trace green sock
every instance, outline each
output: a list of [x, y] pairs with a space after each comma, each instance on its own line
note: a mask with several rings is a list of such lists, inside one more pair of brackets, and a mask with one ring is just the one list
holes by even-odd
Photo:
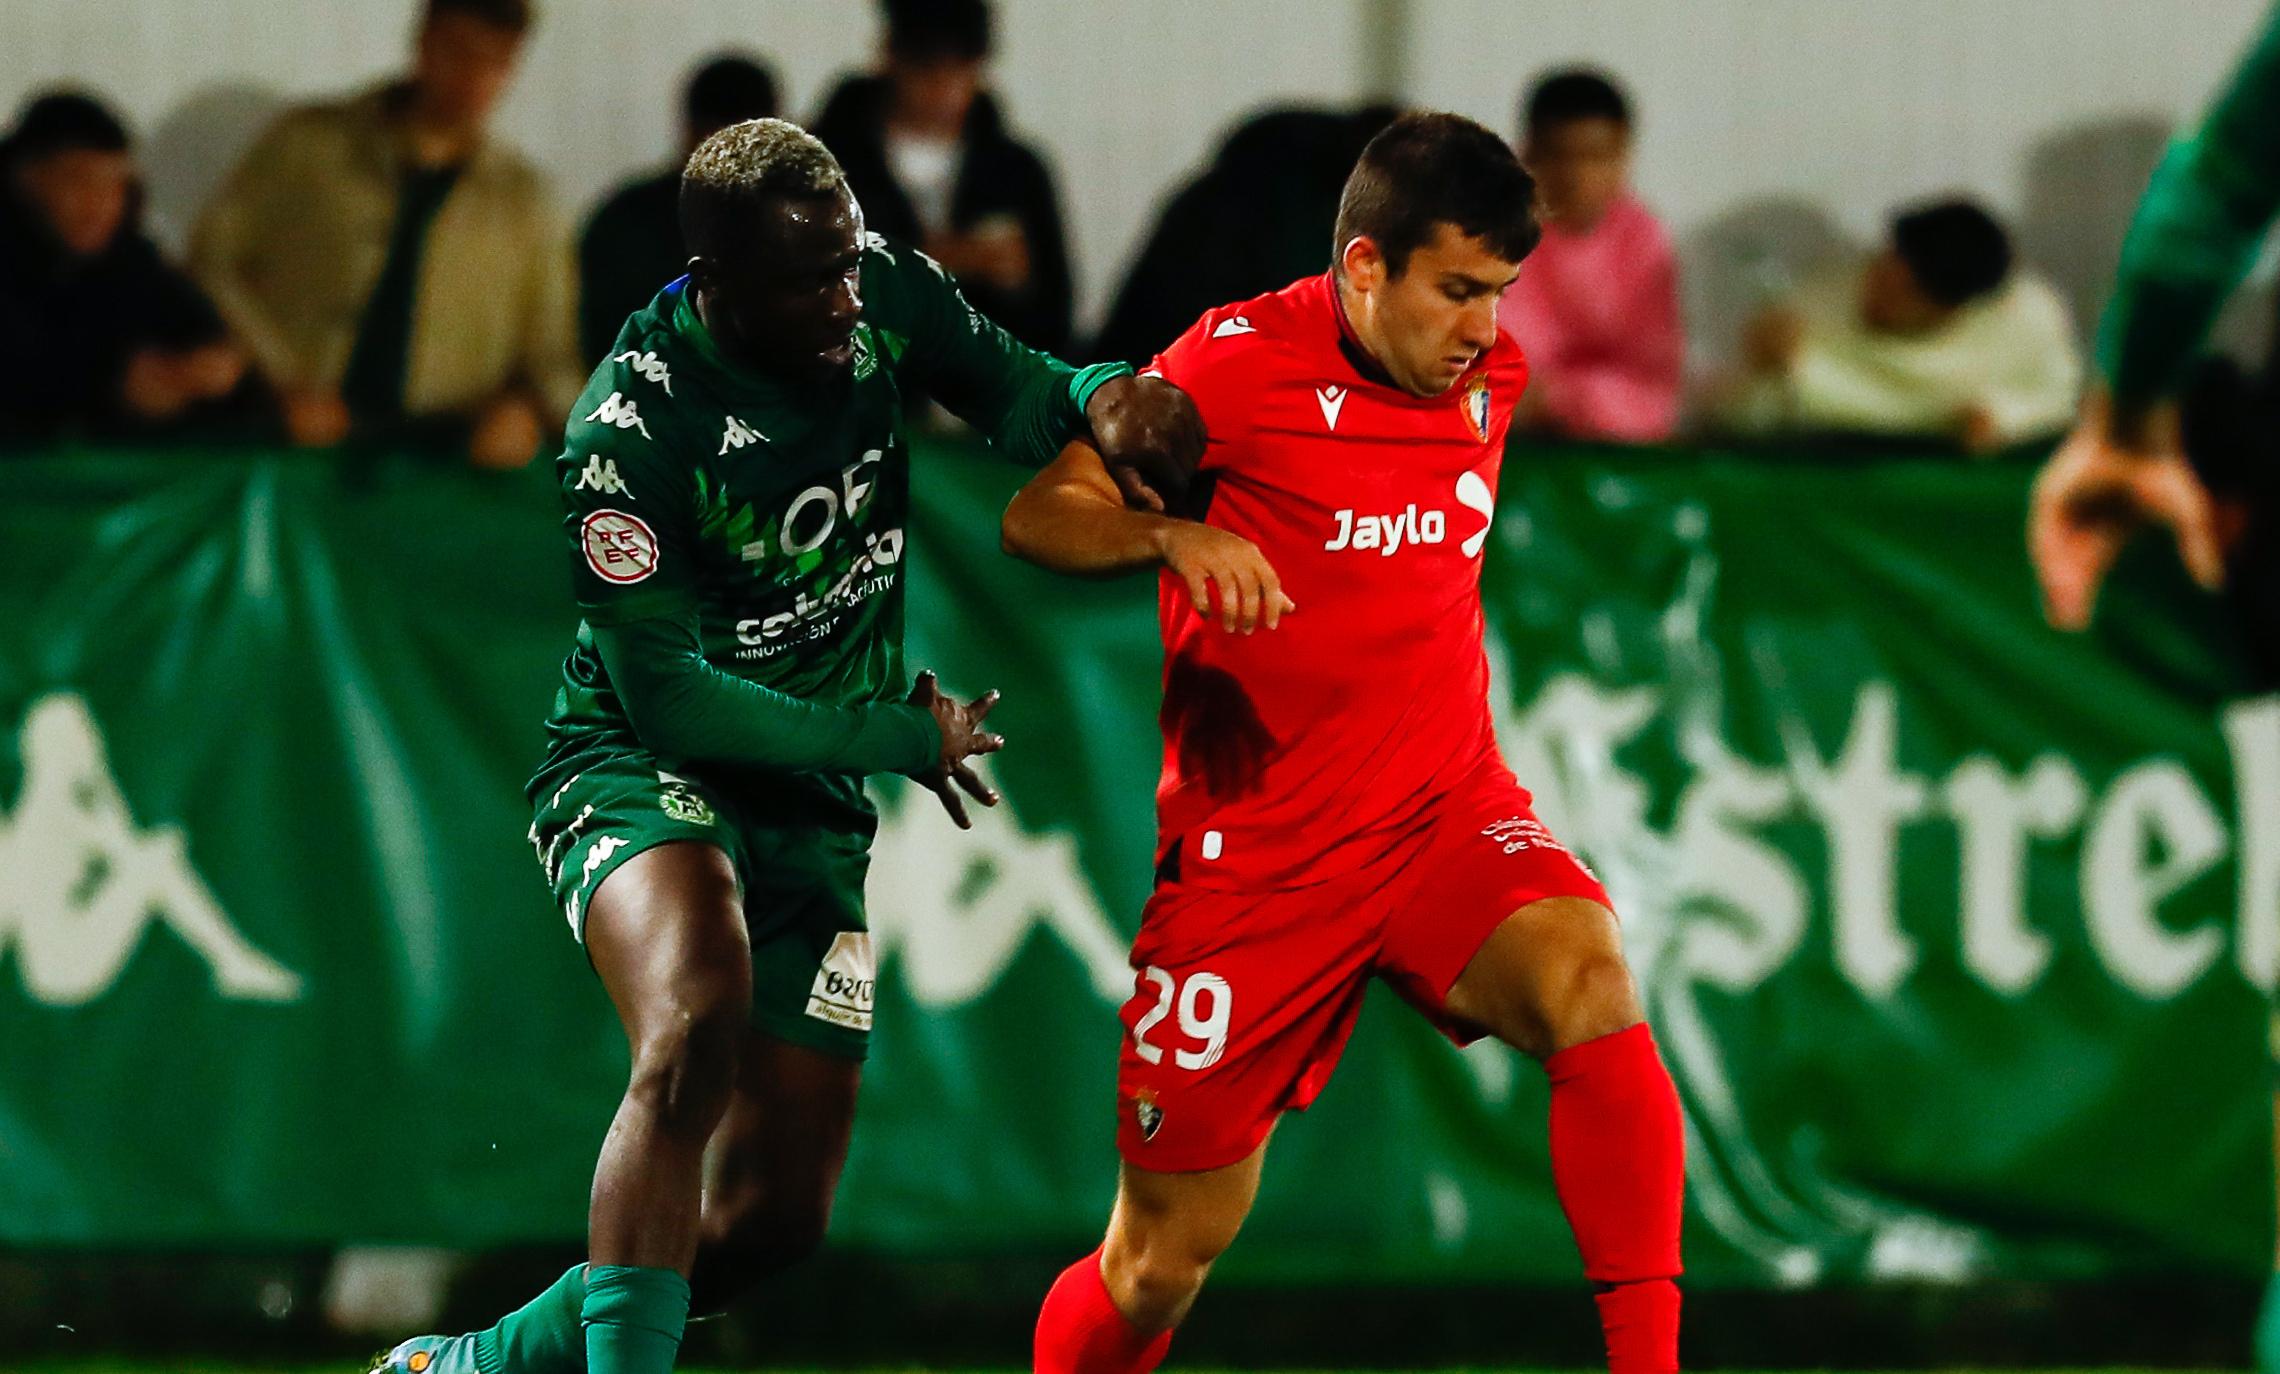
[[476, 1333], [474, 1357], [481, 1374], [584, 1374], [586, 1353], [581, 1314], [586, 1290], [585, 1264], [572, 1266], [545, 1291], [486, 1330]]
[[2268, 1287], [2258, 1319], [2255, 1336], [2255, 1350], [2258, 1369], [2264, 1374], [2280, 1374], [2280, 1274], [2276, 1274]]
[[588, 1265], [582, 1309], [588, 1374], [670, 1374], [689, 1313], [690, 1289], [687, 1280], [673, 1269]]

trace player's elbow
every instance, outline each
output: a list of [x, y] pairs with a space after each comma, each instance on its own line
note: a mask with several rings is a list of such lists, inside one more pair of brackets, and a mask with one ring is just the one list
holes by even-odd
[[1023, 486], [1011, 500], [1001, 518], [1001, 549], [1005, 554], [1042, 566], [1053, 567], [1049, 559], [1050, 542], [1046, 529], [1047, 522], [1040, 508], [1044, 500], [1036, 485]]

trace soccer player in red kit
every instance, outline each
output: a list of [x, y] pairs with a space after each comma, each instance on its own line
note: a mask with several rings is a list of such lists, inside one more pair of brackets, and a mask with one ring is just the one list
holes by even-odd
[[1368, 978], [1380, 976], [1460, 1044], [1488, 1033], [1543, 1061], [1550, 1080], [1553, 1181], [1594, 1287], [1614, 1374], [1676, 1370], [1683, 1149], [1679, 1101], [1646, 1024], [1604, 888], [1537, 820], [1492, 736], [1479, 575], [1509, 419], [1528, 375], [1520, 349], [1496, 328], [1496, 301], [1537, 239], [1530, 178], [1495, 134], [1453, 114], [1400, 118], [1366, 148], [1343, 190], [1329, 273], [1204, 315], [1152, 368], [1197, 400], [1210, 440], [1180, 516], [1132, 510], [1090, 446], [1073, 443], [1008, 506], [1002, 536], [1010, 553], [1079, 576], [1158, 567], [1165, 661], [1157, 884], [1136, 939], [1119, 1079], [1121, 1183], [1104, 1245], [1062, 1274], [1044, 1302], [1033, 1367], [1048, 1374], [1137, 1374], [1152, 1369], [1256, 1197], [1265, 1143], [1282, 1111], [1307, 1107], [1325, 1084], [1350, 1034]]

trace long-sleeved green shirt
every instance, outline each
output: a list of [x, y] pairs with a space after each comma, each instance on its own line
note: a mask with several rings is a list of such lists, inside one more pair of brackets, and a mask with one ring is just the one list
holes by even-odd
[[743, 795], [778, 792], [787, 806], [823, 815], [865, 810], [859, 778], [870, 772], [918, 772], [937, 759], [941, 737], [929, 712], [906, 705], [901, 648], [909, 457], [901, 426], [904, 390], [921, 385], [1017, 461], [1040, 467], [1086, 427], [1083, 405], [1101, 382], [1130, 370], [1121, 366], [1079, 370], [1021, 345], [969, 306], [943, 271], [921, 254], [873, 235], [862, 258], [863, 311], [849, 373], [828, 384], [761, 377], [722, 356], [680, 281], [628, 320], [572, 412], [557, 467], [582, 625], [549, 724], [551, 746], [534, 791], [595, 748], [637, 748]]
[[2280, 7], [2275, 8], [2254, 44], [2196, 130], [2173, 145], [2157, 169], [2125, 240], [2116, 288], [2101, 320], [2097, 356], [2099, 370], [2121, 408], [2135, 410], [2178, 390], [2227, 298], [2252, 267], [2267, 231], [2280, 211]]

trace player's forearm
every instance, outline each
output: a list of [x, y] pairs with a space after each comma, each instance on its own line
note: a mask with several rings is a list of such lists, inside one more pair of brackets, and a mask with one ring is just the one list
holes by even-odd
[[2245, 277], [2280, 206], [2280, 16], [2274, 17], [2243, 61], [2197, 131], [2171, 149], [2156, 174], [2127, 234], [2117, 286], [2100, 325], [2097, 363], [2115, 398], [2117, 418], [2124, 418], [2177, 391], [2231, 290]]
[[1165, 516], [1127, 509], [1120, 499], [1086, 483], [1058, 480], [1049, 471], [1027, 485], [1012, 499], [1001, 522], [1001, 544], [1005, 552], [1054, 572], [1081, 577], [1110, 577], [1153, 568], [1163, 564], [1167, 538], [1178, 521]]
[[637, 735], [650, 749], [676, 758], [762, 766], [786, 771], [855, 774], [920, 771], [939, 762], [940, 731], [926, 710], [894, 703], [839, 707], [804, 701], [721, 672], [703, 659], [692, 618], [660, 618], [592, 629], [602, 660]]

